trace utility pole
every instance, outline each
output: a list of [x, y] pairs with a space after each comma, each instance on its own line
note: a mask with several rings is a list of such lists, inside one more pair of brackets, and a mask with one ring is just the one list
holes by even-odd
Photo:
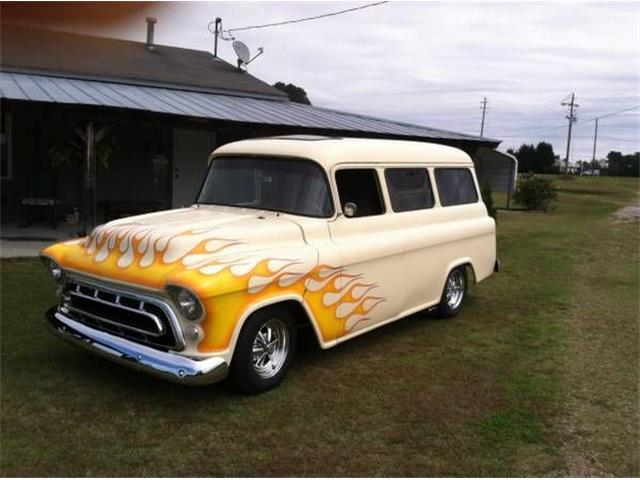
[[567, 145], [565, 161], [565, 173], [568, 173], [568, 166], [570, 153], [570, 149], [572, 128], [573, 122], [577, 121], [577, 117], [574, 113], [574, 109], [580, 106], [575, 103], [575, 93], [571, 93], [571, 102], [562, 102], [561, 105], [570, 107], [569, 114], [566, 118], [569, 120], [568, 131]]
[[594, 142], [593, 147], [592, 164], [592, 169], [594, 164], [595, 166], [596, 154], [597, 137], [598, 133], [598, 122], [599, 118], [595, 118], [595, 125]]
[[486, 97], [484, 97], [482, 103], [481, 101], [482, 109], [482, 114], [481, 129], [480, 136], [482, 137], [484, 132], [485, 116], [486, 111], [486, 107], [488, 102]]

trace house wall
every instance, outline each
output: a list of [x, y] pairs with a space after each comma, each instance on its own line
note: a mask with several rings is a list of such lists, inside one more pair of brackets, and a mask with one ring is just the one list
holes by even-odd
[[[3, 108], [3, 114], [11, 118], [11, 130], [8, 140], [11, 146], [11, 177], [1, 180], [2, 223], [24, 223], [26, 219], [25, 211], [21, 204], [24, 198], [32, 197], [56, 199], [59, 203], [58, 214], [59, 220], [63, 220], [66, 213], [71, 213], [74, 207], [81, 208], [84, 185], [83, 170], [83, 143], [72, 127], [79, 127], [81, 132], [88, 119], [64, 112], [56, 112], [49, 109]], [[97, 182], [98, 221], [103, 221], [126, 215], [165, 208], [171, 208], [171, 172], [173, 141], [171, 126], [147, 124], [132, 124], [123, 118], [95, 124], [98, 132], [104, 123], [112, 127], [116, 148], [106, 164], [98, 163]], [[79, 156], [68, 164], [53, 165], [52, 147], [70, 142], [77, 142]], [[33, 221], [49, 220], [51, 215], [50, 209], [32, 209]]]
[[207, 170], [209, 154], [216, 148], [216, 132], [207, 130], [179, 129], [173, 131], [173, 144], [172, 199], [172, 207], [177, 208], [192, 205]]
[[97, 178], [97, 198], [100, 221], [104, 221], [126, 215], [141, 213], [145, 211], [165, 209], [171, 206], [171, 187], [170, 183], [173, 142], [170, 128], [140, 125], [134, 127], [122, 124], [114, 128], [116, 151], [106, 167], [98, 165]]
[[[58, 198], [61, 203], [74, 204], [76, 191], [74, 179], [77, 175], [77, 168], [72, 166], [62, 166], [55, 168], [51, 164], [48, 152], [50, 147], [63, 133], [64, 129], [62, 125], [45, 116], [37, 118], [19, 112], [3, 111], [3, 115], [10, 116], [11, 131], [7, 140], [10, 144], [10, 153], [11, 173], [10, 177], [1, 179], [0, 193], [2, 202], [2, 222], [19, 222], [23, 216], [21, 205], [22, 199], [26, 197], [53, 198]], [[44, 216], [48, 212], [42, 212]]]

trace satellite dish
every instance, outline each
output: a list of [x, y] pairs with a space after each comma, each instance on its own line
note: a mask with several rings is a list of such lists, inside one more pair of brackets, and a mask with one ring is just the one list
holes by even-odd
[[250, 51], [246, 44], [240, 41], [235, 40], [232, 44], [234, 50], [240, 61], [244, 64], [248, 64], [251, 60]]

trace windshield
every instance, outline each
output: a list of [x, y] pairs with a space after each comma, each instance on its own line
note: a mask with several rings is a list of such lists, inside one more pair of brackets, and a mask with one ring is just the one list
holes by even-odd
[[213, 159], [198, 199], [197, 203], [233, 206], [283, 212], [299, 215], [317, 217], [329, 217], [333, 215], [333, 209], [328, 182], [324, 171], [312, 161], [296, 159], [276, 159], [249, 157], [234, 157]]

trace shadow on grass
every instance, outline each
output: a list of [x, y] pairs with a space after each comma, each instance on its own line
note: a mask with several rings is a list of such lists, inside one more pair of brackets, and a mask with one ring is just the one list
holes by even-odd
[[[228, 378], [214, 385], [196, 387], [169, 382], [119, 365], [65, 343], [60, 352], [49, 357], [49, 361], [65, 371], [65, 376], [75, 377], [79, 383], [94, 385], [96, 389], [106, 389], [119, 391], [128, 395], [130, 401], [148, 401], [150, 396], [159, 400], [171, 397], [171, 404], [175, 401], [186, 402], [191, 406], [196, 407], [201, 404], [211, 405], [212, 400], [231, 400], [247, 397], [236, 391]], [[330, 364], [350, 362], [352, 356], [361, 357], [380, 351], [406, 337], [411, 337], [427, 325], [450, 322], [455, 320], [437, 318], [425, 310], [411, 315], [399, 321], [388, 324], [327, 350], [321, 349], [311, 328], [306, 326], [299, 330], [297, 353], [289, 375], [314, 367], [324, 362]]]
[[597, 190], [585, 188], [571, 188], [561, 187], [556, 189], [558, 192], [574, 194], [582, 195], [597, 196], [610, 196], [615, 195], [616, 192], [605, 190]]

